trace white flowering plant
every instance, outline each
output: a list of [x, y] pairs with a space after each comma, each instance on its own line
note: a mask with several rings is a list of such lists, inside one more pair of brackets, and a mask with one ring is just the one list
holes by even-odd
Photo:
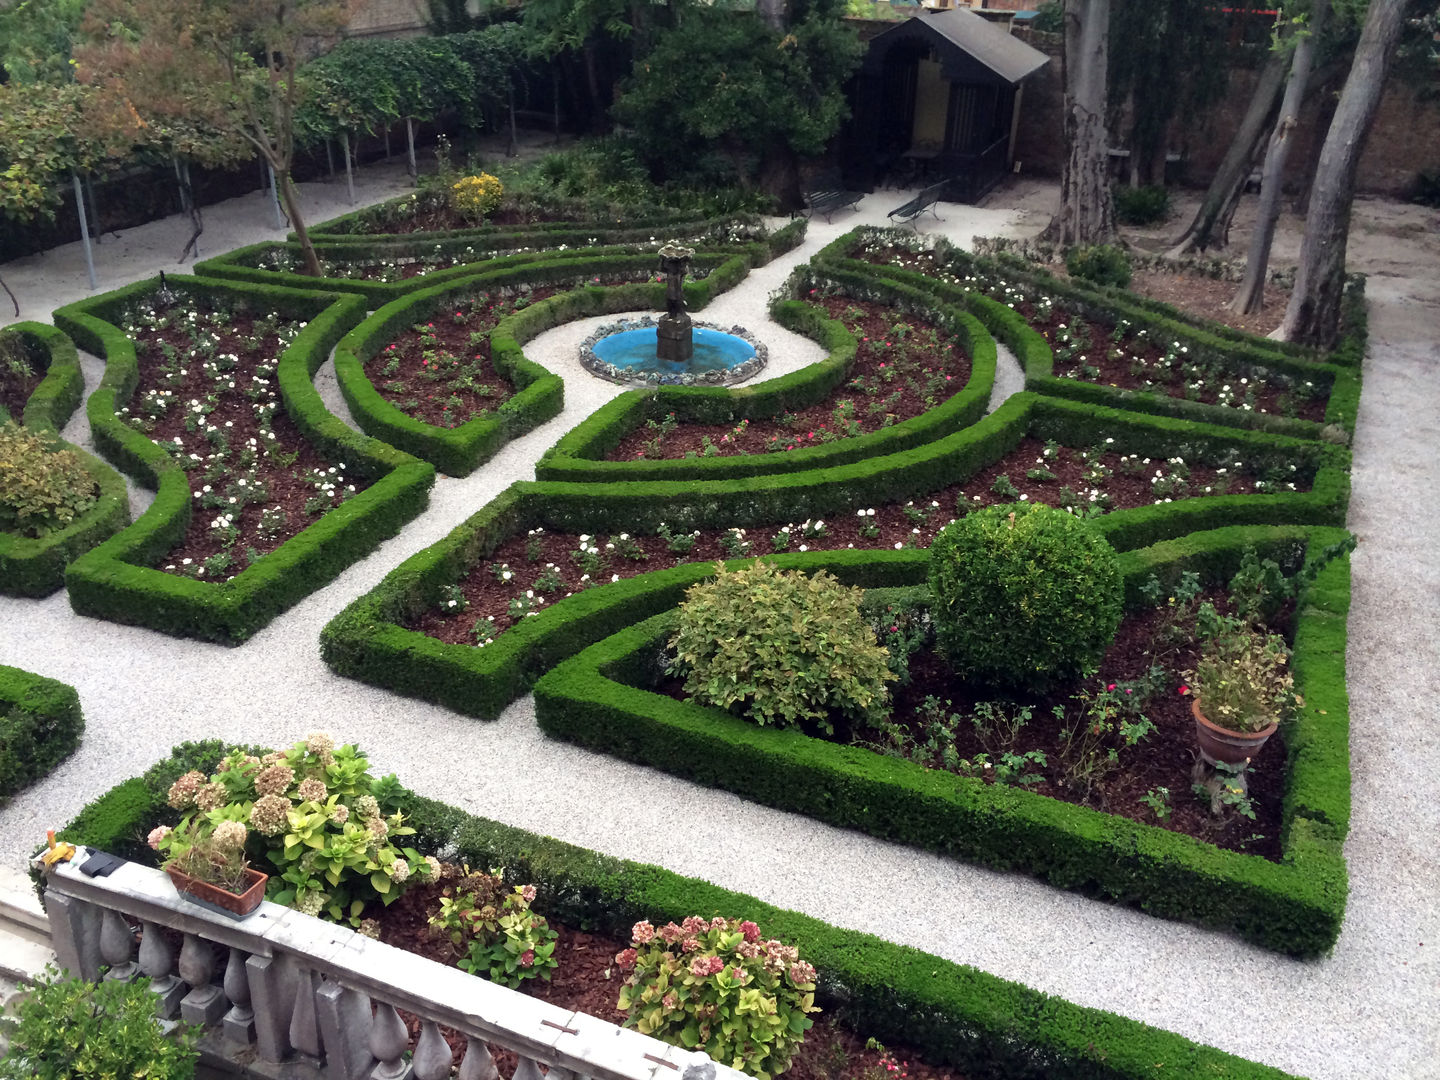
[[394, 776], [377, 779], [370, 775], [368, 761], [353, 744], [336, 747], [332, 735], [313, 733], [287, 750], [256, 756], [238, 748], [230, 751], [210, 778], [195, 770], [178, 778], [166, 794], [169, 806], [186, 813], [173, 833], [162, 826], [150, 834], [150, 845], [166, 852], [176, 843], [173, 836], [208, 835], [234, 825], [246, 833], [240, 843], [252, 859], [268, 861], [272, 870], [266, 898], [306, 913], [358, 925], [364, 908], [375, 900], [387, 905], [399, 897], [408, 881], [437, 879], [439, 862], [395, 841], [414, 832], [395, 806], [401, 789]]
[[819, 1011], [814, 1003], [815, 967], [800, 959], [797, 948], [764, 938], [755, 922], [691, 916], [679, 924], [672, 922], [658, 929], [643, 920], [632, 927], [632, 945], [614, 958], [625, 977], [617, 1007], [628, 1014], [625, 1025], [680, 1047], [704, 1050], [712, 1058], [762, 1080], [784, 1073], [813, 1022], [808, 1015]]

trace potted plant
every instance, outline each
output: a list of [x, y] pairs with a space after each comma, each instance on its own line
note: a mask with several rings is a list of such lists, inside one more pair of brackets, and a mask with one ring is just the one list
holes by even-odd
[[204, 907], [235, 918], [242, 918], [253, 912], [263, 900], [268, 875], [250, 868], [243, 849], [249, 832], [241, 821], [223, 819], [215, 823], [204, 816], [186, 817], [175, 829], [160, 825], [149, 836], [150, 847], [167, 855], [162, 866], [182, 896]]
[[1290, 652], [1281, 636], [1257, 629], [1235, 620], [1226, 620], [1228, 624], [1206, 641], [1195, 669], [1186, 673], [1201, 756], [1210, 764], [1242, 765], [1254, 757], [1298, 702], [1288, 664]]

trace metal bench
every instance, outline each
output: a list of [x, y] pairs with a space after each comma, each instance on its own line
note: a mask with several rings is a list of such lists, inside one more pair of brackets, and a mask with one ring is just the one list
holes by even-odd
[[949, 181], [941, 181], [923, 189], [913, 198], [887, 215], [892, 221], [907, 222], [918, 232], [917, 218], [928, 210], [939, 221], [944, 221], [934, 209]]
[[824, 215], [827, 223], [831, 221], [834, 212], [845, 207], [856, 208], [864, 193], [844, 189], [838, 178], [826, 177], [817, 188], [802, 193], [802, 198], [807, 218], [819, 213]]

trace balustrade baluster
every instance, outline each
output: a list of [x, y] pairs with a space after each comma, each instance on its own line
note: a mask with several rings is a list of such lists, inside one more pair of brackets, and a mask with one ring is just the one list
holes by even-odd
[[169, 1020], [174, 1018], [180, 1009], [180, 1003], [186, 992], [185, 984], [173, 973], [174, 954], [159, 925], [151, 922], [142, 922], [142, 935], [138, 956], [140, 971], [150, 979], [150, 989], [156, 996], [156, 1014], [162, 1019]]
[[408, 1033], [403, 1022], [394, 1007], [385, 1003], [377, 1003], [373, 1024], [370, 1031], [369, 1042], [370, 1052], [380, 1061], [372, 1075], [375, 1080], [403, 1080], [410, 1074], [410, 1064], [403, 1059], [408, 1046]]
[[110, 969], [103, 978], [112, 981], [131, 981], [137, 977], [139, 970], [134, 960], [134, 943], [132, 930], [122, 915], [113, 909], [105, 909], [102, 916], [100, 939], [101, 954]]
[[544, 1075], [540, 1070], [537, 1063], [528, 1057], [520, 1056], [512, 1080], [545, 1080]]
[[416, 1080], [444, 1080], [448, 1079], [452, 1058], [452, 1053], [448, 1044], [440, 1032], [438, 1026], [434, 1021], [423, 1020], [421, 1032], [412, 1059], [412, 1068]]
[[222, 983], [225, 995], [233, 1004], [222, 1020], [225, 1038], [232, 1042], [248, 1046], [255, 1038], [255, 1015], [251, 1003], [251, 995], [246, 967], [248, 955], [236, 948], [231, 947]]
[[290, 1042], [297, 1055], [318, 1068], [323, 1059], [323, 1055], [315, 1006], [315, 976], [313, 972], [302, 969], [299, 973], [289, 1035]]
[[499, 1074], [493, 1058], [484, 1040], [471, 1036], [467, 1042], [467, 1048], [456, 1080], [498, 1080]]
[[217, 1022], [225, 1011], [226, 1000], [221, 988], [211, 983], [217, 966], [212, 945], [194, 934], [186, 933], [179, 958], [179, 976], [192, 988], [182, 1000], [180, 1007], [181, 1018], [186, 1022], [208, 1026]]
[[82, 900], [46, 888], [45, 906], [50, 926], [52, 943], [59, 966], [72, 976], [92, 981], [100, 980], [102, 959], [99, 940], [101, 918], [98, 909]]
[[370, 997], [362, 991], [347, 989], [341, 983], [325, 978], [314, 997], [322, 1044], [325, 1048], [327, 1080], [368, 1080], [377, 1063], [369, 1048], [368, 1032], [374, 1020]]

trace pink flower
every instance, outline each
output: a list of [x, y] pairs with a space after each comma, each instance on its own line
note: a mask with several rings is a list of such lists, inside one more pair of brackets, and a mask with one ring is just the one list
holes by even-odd
[[709, 975], [709, 957], [697, 956], [691, 962], [689, 966], [689, 970], [692, 976], [699, 978], [703, 978]]
[[693, 935], [702, 933], [708, 929], [708, 924], [705, 920], [698, 916], [693, 915], [685, 918], [682, 923], [682, 928], [686, 935]]
[[1112, 683], [1107, 686], [1107, 691], [1113, 691], [1116, 687], [1116, 683]]
[[523, 952], [519, 958], [519, 962], [522, 967], [528, 967], [533, 966], [535, 955], [533, 948]]
[[632, 940], [635, 945], [639, 946], [647, 944], [655, 937], [655, 928], [647, 921], [639, 921], [632, 928]]
[[161, 825], [155, 828], [148, 834], [147, 841], [148, 845], [153, 849], [158, 850], [160, 844], [168, 834], [172, 831], [170, 827]]
[[525, 885], [520, 889], [520, 894], [527, 904], [532, 903], [536, 895], [536, 888], [532, 885]]
[[681, 949], [682, 953], [688, 953], [696, 951], [699, 946], [698, 938], [693, 937], [686, 937], [681, 944]]
[[616, 954], [615, 961], [619, 969], [627, 971], [632, 970], [635, 966], [638, 954], [636, 949], [630, 948]]
[[669, 922], [665, 927], [661, 928], [658, 932], [662, 939], [668, 944], [673, 944], [682, 939], [685, 935], [685, 931], [673, 922]]
[[727, 929], [729, 923], [725, 919], [719, 916], [715, 916], [710, 921], [709, 928], [712, 930], [720, 930]]
[[717, 974], [724, 970], [725, 966], [725, 962], [718, 956], [709, 956], [708, 974]]
[[1188, 685], [1183, 685], [1179, 687], [1178, 693], [1183, 696], [1189, 693], [1189, 689]]
[[754, 943], [760, 940], [760, 931], [757, 925], [753, 922], [747, 920], [740, 923], [739, 929], [743, 935], [746, 942]]
[[796, 961], [790, 965], [788, 972], [791, 982], [797, 985], [813, 983], [816, 974], [813, 966], [803, 961]]

